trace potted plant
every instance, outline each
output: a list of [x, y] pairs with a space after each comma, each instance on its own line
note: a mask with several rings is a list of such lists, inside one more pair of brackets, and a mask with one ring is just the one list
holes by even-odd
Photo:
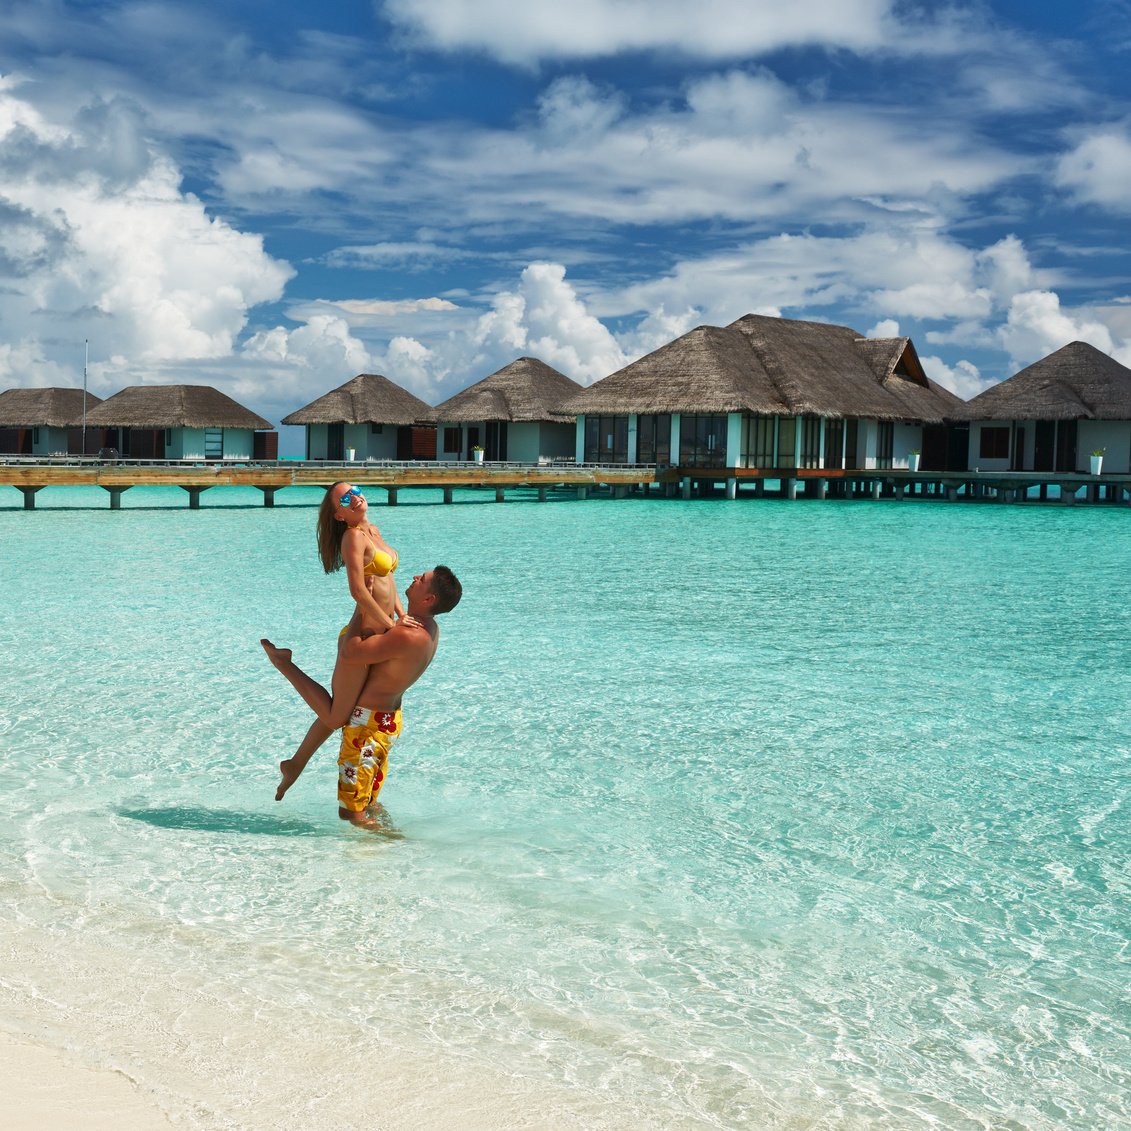
[[476, 463], [482, 463], [484, 459], [484, 453], [485, 449], [481, 446], [476, 445], [472, 450], [473, 452], [473, 457]]
[[1090, 455], [1090, 473], [1097, 476], [1101, 474], [1103, 458], [1107, 448], [1102, 448], [1097, 450], [1092, 451]]
[[355, 456], [356, 452], [355, 448], [347, 447], [346, 450], [346, 457], [347, 461], [353, 462], [355, 460]]
[[921, 452], [917, 449], [911, 449], [908, 454], [908, 463], [909, 471], [916, 474], [919, 470]]

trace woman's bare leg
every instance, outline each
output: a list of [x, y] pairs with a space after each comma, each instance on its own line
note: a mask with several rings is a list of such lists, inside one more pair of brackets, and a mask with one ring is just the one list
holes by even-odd
[[330, 692], [308, 676], [292, 662], [290, 650], [277, 648], [268, 641], [263, 639], [262, 644], [273, 664], [287, 678], [318, 717], [309, 729], [294, 756], [279, 763], [282, 776], [275, 798], [280, 801], [301, 774], [315, 751], [321, 747], [334, 731], [345, 725], [356, 703], [368, 673], [366, 665], [337, 663], [333, 674]]

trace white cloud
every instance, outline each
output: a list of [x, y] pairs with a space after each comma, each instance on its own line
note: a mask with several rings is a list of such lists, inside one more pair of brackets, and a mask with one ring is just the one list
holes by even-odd
[[384, 13], [426, 45], [446, 51], [481, 51], [508, 63], [529, 65], [541, 58], [597, 57], [626, 51], [661, 50], [711, 58], [731, 58], [756, 55], [788, 46], [818, 45], [864, 50], [878, 47], [894, 33], [888, 0], [800, 0], [784, 5], [771, 0], [703, 0], [692, 6], [677, 0], [549, 0], [535, 4], [522, 0], [433, 0], [425, 5], [415, 0], [385, 0]]
[[622, 367], [628, 360], [610, 331], [588, 311], [572, 286], [565, 281], [565, 266], [552, 263], [534, 263], [523, 270], [517, 292], [502, 291], [494, 297], [491, 311], [480, 318], [475, 335], [476, 344], [481, 346], [491, 341], [539, 358], [582, 384], [589, 384]]
[[1116, 212], [1125, 213], [1131, 212], [1131, 137], [1126, 126], [1113, 126], [1092, 132], [1082, 139], [1073, 150], [1063, 156], [1058, 163], [1055, 180], [1058, 185], [1067, 189], [1078, 202], [1096, 204]]
[[870, 338], [891, 338], [900, 336], [899, 329], [899, 322], [892, 319], [884, 319], [865, 332], [865, 337]]
[[1109, 355], [1115, 351], [1115, 344], [1108, 326], [1086, 314], [1078, 316], [1061, 308], [1059, 297], [1055, 292], [1033, 290], [1015, 295], [1011, 302], [1006, 323], [998, 329], [999, 337], [1017, 370], [1075, 340], [1086, 341]]
[[150, 371], [183, 362], [227, 357], [247, 322], [249, 307], [279, 298], [292, 268], [264, 253], [262, 237], [238, 231], [223, 221], [209, 216], [196, 196], [181, 191], [179, 173], [168, 158], [148, 151], [136, 114], [122, 103], [87, 106], [70, 122], [48, 122], [6, 83], [0, 90], [0, 321], [9, 336], [20, 335], [21, 345], [6, 352], [7, 380], [23, 383], [73, 383], [81, 369], [82, 339], [91, 339], [93, 387], [104, 394]]
[[982, 377], [978, 368], [967, 360], [961, 360], [953, 367], [948, 367], [938, 356], [928, 356], [920, 359], [927, 376], [963, 399], [968, 400], [982, 392], [996, 382]]

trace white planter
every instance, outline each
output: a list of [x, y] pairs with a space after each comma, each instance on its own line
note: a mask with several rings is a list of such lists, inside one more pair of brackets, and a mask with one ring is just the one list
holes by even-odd
[[346, 459], [351, 462], [354, 461], [355, 457], [356, 450], [352, 447], [346, 449]]
[[1100, 475], [1102, 470], [1103, 456], [1090, 456], [1090, 473], [1093, 475]]
[[908, 457], [908, 462], [909, 472], [916, 473], [919, 471], [921, 455], [917, 453], [911, 453]]
[[484, 456], [484, 451], [478, 450], [473, 452], [474, 458], [476, 463], [482, 463]]

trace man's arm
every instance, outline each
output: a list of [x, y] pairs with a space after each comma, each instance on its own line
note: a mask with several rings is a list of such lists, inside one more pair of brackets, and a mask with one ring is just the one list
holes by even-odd
[[341, 660], [346, 663], [370, 665], [409, 654], [417, 645], [414, 637], [425, 630], [402, 625], [398, 625], [383, 634], [361, 638], [352, 624], [340, 654]]

